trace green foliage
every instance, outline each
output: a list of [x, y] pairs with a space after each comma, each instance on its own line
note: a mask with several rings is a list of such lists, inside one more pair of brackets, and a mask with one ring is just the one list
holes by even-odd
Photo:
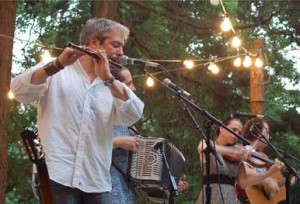
[[32, 165], [28, 158], [26, 153], [23, 147], [21, 139], [20, 134], [24, 127], [29, 126], [35, 126], [36, 122], [36, 109], [34, 105], [30, 105], [24, 106], [13, 101], [10, 105], [10, 109], [9, 132], [9, 147], [8, 151], [9, 159], [8, 175], [7, 194], [6, 203], [34, 203], [33, 195], [31, 189], [31, 171]]
[[[265, 76], [265, 100], [266, 114], [271, 122], [271, 134], [276, 144], [293, 155], [299, 156], [299, 114], [297, 110], [300, 103], [299, 90], [286, 89], [287, 80], [294, 86], [299, 85], [299, 72], [281, 50], [292, 45], [299, 45], [299, 5], [293, 1], [223, 1], [226, 9], [232, 19], [237, 34], [243, 39], [243, 46], [250, 50], [253, 40], [260, 39], [264, 40], [265, 46], [264, 52], [268, 58], [269, 65], [264, 72]], [[187, 58], [199, 60], [236, 55], [236, 50], [231, 49], [229, 41], [232, 34], [221, 34], [219, 27], [224, 14], [220, 5], [214, 7], [207, 1], [158, 1], [122, 1], [119, 5], [119, 21], [130, 28], [131, 34], [124, 51], [128, 56], [143, 57], [151, 59], [169, 59], [182, 60]], [[198, 143], [202, 136], [201, 132], [207, 122], [204, 115], [191, 108], [200, 127], [196, 128], [189, 118], [186, 112], [177, 98], [159, 85], [150, 89], [144, 85], [145, 77], [140, 70], [132, 69], [136, 85], [138, 89], [137, 93], [144, 102], [146, 106], [143, 119], [139, 122], [145, 135], [167, 138], [171, 142], [183, 152], [187, 160], [184, 170], [191, 187], [187, 193], [181, 193], [178, 203], [194, 203], [201, 188], [201, 170], [197, 148]], [[68, 42], [78, 43], [79, 32], [87, 19], [91, 17], [90, 11], [91, 1], [19, 1], [17, 19], [17, 32], [22, 33], [30, 31], [32, 38], [23, 49], [22, 53], [25, 57], [25, 61], [19, 61], [20, 67], [27, 68], [40, 61], [39, 56], [43, 48], [64, 48]], [[198, 61], [194, 70], [184, 70], [180, 63], [161, 63], [177, 81], [180, 86], [192, 93], [194, 103], [218, 118], [222, 119], [236, 111], [250, 112], [249, 97], [249, 70], [233, 67], [231, 60], [220, 62], [221, 72], [217, 75], [211, 74], [207, 69], [207, 61]], [[18, 144], [20, 131], [26, 126], [34, 126], [36, 122], [36, 113], [35, 106], [25, 106], [12, 102], [9, 129], [10, 141], [9, 145], [10, 171], [7, 194], [7, 203], [17, 203], [26, 196], [31, 200], [30, 175], [31, 165], [29, 161], [25, 160]], [[156, 69], [148, 68], [148, 73], [154, 73], [159, 79], [172, 78]], [[52, 54], [57, 56], [62, 50], [52, 49]], [[217, 127], [213, 126], [212, 135]]]

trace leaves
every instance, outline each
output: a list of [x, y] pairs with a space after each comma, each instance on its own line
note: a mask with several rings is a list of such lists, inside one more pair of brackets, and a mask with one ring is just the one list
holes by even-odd
[[[232, 60], [225, 60], [217, 63], [222, 71], [216, 76], [207, 71], [207, 62], [216, 58], [232, 56], [236, 54], [236, 50], [232, 49], [229, 42], [233, 34], [221, 34], [219, 27], [224, 15], [221, 5], [217, 6], [212, 6], [209, 1], [154, 1], [127, 1], [115, 2], [119, 12], [117, 20], [130, 28], [131, 34], [125, 48], [126, 55], [138, 58], [144, 58], [156, 60], [166, 60], [170, 59], [179, 61], [187, 58], [197, 60], [194, 70], [184, 70], [182, 64], [177, 62], [161, 62], [177, 81], [179, 85], [192, 94], [193, 101], [196, 105], [222, 120], [235, 111], [250, 112], [249, 83], [249, 70], [242, 68], [235, 68], [232, 64]], [[264, 73], [265, 77], [265, 100], [266, 114], [271, 121], [271, 134], [278, 145], [291, 149], [292, 153], [298, 156], [297, 144], [299, 143], [299, 117], [298, 108], [300, 104], [299, 90], [287, 90], [286, 85], [287, 80], [295, 86], [299, 83], [299, 72], [292, 61], [287, 59], [282, 49], [299, 43], [299, 5], [294, 1], [225, 1], [224, 6], [229, 14], [236, 32], [243, 41], [243, 46], [249, 50], [254, 39], [261, 39], [266, 43], [263, 52], [267, 55], [269, 63]], [[169, 140], [183, 152], [187, 159], [185, 170], [189, 182], [195, 186], [189, 194], [183, 198], [182, 202], [195, 201], [200, 190], [200, 167], [197, 149], [198, 141], [202, 138], [201, 131], [208, 120], [198, 111], [192, 110], [200, 127], [196, 127], [177, 98], [162, 87], [157, 84], [154, 88], [150, 89], [144, 85], [145, 77], [138, 69], [131, 69], [137, 89], [137, 94], [146, 104], [143, 120], [139, 121], [145, 134], [151, 136], [163, 137]], [[17, 23], [17, 32], [23, 33], [28, 31], [32, 37], [22, 51], [26, 61], [20, 62], [20, 67], [28, 68], [39, 61], [39, 56], [44, 46], [48, 48], [64, 48], [68, 42], [78, 43], [79, 32], [86, 20], [91, 17], [91, 1], [20, 1], [18, 6]], [[15, 169], [19, 169], [24, 163], [15, 145], [19, 139], [18, 134], [24, 126], [36, 124], [35, 106], [25, 106], [18, 104], [12, 104], [11, 110], [10, 129], [11, 162], [17, 165]], [[148, 71], [161, 80], [169, 76], [156, 69], [148, 68]], [[15, 193], [19, 194], [19, 182], [10, 178], [11, 185], [17, 187]], [[58, 56], [60, 49], [52, 49], [52, 54]], [[217, 127], [213, 126], [212, 135]], [[285, 137], [279, 136], [284, 133]]]

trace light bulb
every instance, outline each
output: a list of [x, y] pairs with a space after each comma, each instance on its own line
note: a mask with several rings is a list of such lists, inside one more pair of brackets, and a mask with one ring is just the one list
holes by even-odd
[[43, 54], [41, 56], [43, 61], [50, 61], [52, 58], [52, 56], [51, 56], [49, 51], [47, 50], [45, 50]]
[[10, 100], [11, 98], [11, 100], [15, 98], [15, 97], [12, 91], [11, 90], [7, 93], [9, 94], [7, 95]]
[[241, 46], [241, 40], [236, 36], [234, 37], [233, 38], [231, 43], [232, 47], [237, 48]]
[[208, 67], [208, 70], [212, 72], [214, 74], [220, 73], [219, 72], [219, 67], [214, 63], [210, 63]]
[[210, 0], [210, 3], [215, 6], [219, 4], [219, 0]]
[[251, 66], [252, 62], [251, 58], [249, 56], [245, 56], [243, 63], [243, 65], [245, 68], [249, 68]]
[[237, 57], [234, 61], [233, 63], [235, 67], [240, 67], [242, 62], [240, 57]]
[[187, 69], [191, 69], [194, 68], [194, 61], [190, 60], [184, 60], [183, 64], [184, 64]]
[[223, 23], [222, 21], [221, 27], [222, 31], [227, 32], [231, 29], [231, 23], [229, 17], [225, 17]]
[[255, 65], [257, 68], [261, 68], [263, 65], [263, 60], [262, 62], [261, 58], [257, 57], [255, 60]]
[[148, 77], [146, 81], [146, 85], [149, 87], [153, 87], [154, 85], [154, 80], [150, 77]]

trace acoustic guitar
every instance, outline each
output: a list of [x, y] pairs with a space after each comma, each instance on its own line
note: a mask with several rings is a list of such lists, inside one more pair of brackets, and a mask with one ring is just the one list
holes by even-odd
[[272, 178], [277, 180], [280, 188], [279, 193], [273, 194], [268, 193], [263, 187], [262, 185], [257, 185], [249, 187], [245, 189], [246, 193], [251, 204], [276, 204], [281, 201], [286, 199], [286, 192], [285, 183], [285, 179], [282, 175], [281, 172], [276, 172], [271, 176]]
[[49, 176], [47, 166], [45, 160], [45, 154], [44, 154], [42, 146], [40, 142], [40, 139], [37, 134], [37, 130], [33, 128], [25, 128], [20, 134], [24, 144], [26, 150], [30, 159], [36, 166], [39, 179], [39, 184], [42, 204], [54, 204], [52, 196], [52, 194], [49, 183]]

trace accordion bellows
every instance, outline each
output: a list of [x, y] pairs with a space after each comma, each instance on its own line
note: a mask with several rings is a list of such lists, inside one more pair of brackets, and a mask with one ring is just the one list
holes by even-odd
[[169, 173], [163, 157], [162, 151], [164, 151], [171, 173], [175, 178], [177, 184], [182, 173], [184, 163], [185, 159], [182, 153], [173, 145], [163, 138], [147, 137], [143, 137], [135, 135], [140, 138], [140, 143], [138, 151], [134, 153], [132, 153], [129, 171], [129, 174], [132, 181], [139, 185], [147, 187], [170, 186]]

